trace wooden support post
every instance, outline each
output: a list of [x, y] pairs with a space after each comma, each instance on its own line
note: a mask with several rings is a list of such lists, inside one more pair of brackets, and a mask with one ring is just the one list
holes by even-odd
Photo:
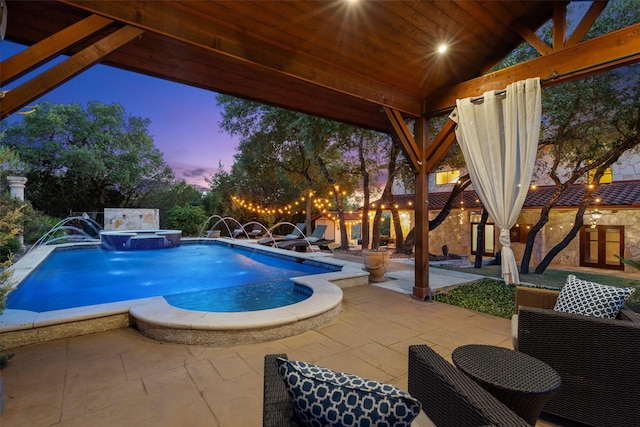
[[428, 126], [425, 118], [421, 117], [415, 121], [415, 140], [420, 154], [421, 162], [418, 166], [415, 175], [415, 235], [416, 239], [415, 250], [415, 281], [413, 289], [413, 296], [417, 299], [424, 301], [431, 301], [431, 290], [429, 284], [429, 263], [428, 220], [428, 172], [425, 167], [426, 160], [424, 156], [427, 150], [427, 132]]

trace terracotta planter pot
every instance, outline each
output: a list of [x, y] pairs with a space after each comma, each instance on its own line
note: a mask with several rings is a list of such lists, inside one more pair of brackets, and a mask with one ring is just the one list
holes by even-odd
[[365, 269], [370, 273], [369, 282], [377, 283], [378, 282], [382, 282], [386, 280], [384, 276], [387, 269], [390, 257], [390, 252], [385, 249], [380, 250], [363, 250], [363, 258]]

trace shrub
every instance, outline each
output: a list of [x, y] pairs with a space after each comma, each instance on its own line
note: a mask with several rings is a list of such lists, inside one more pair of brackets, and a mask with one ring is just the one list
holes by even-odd
[[16, 253], [21, 250], [22, 246], [19, 239], [16, 237], [11, 237], [7, 239], [1, 238], [0, 237], [0, 241], [5, 241], [0, 247], [0, 264], [10, 261], [12, 255]]
[[[56, 225], [60, 220], [57, 218], [51, 217], [39, 211], [33, 210], [25, 214], [24, 231], [23, 231], [25, 243], [32, 244], [36, 242]], [[60, 235], [65, 234], [62, 231]]]
[[433, 300], [466, 308], [480, 312], [504, 318], [509, 318], [515, 313], [515, 291], [516, 287], [513, 285], [508, 285], [502, 280], [490, 278], [486, 278], [461, 286], [444, 293], [434, 295]]
[[202, 225], [206, 221], [208, 217], [202, 208], [198, 206], [187, 205], [183, 206], [177, 206], [171, 209], [168, 214], [168, 221], [169, 227], [173, 229], [182, 230], [183, 234], [189, 236], [197, 236]]

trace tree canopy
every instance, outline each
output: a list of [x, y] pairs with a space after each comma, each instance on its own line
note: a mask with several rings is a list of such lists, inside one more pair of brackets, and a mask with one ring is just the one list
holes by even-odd
[[[333, 197], [330, 210], [337, 210], [339, 215], [344, 212], [349, 201], [343, 194], [352, 194], [364, 184], [366, 180], [377, 179], [383, 161], [380, 148], [384, 141], [390, 142], [390, 138], [382, 134], [353, 127], [349, 125], [232, 97], [220, 95], [217, 103], [223, 107], [222, 129], [241, 138], [231, 175], [238, 195], [262, 206], [288, 205], [302, 196], [313, 194], [317, 197]], [[306, 207], [301, 207], [309, 216], [311, 206], [307, 201]], [[358, 208], [360, 200], [349, 207]], [[278, 220], [274, 217], [265, 222], [274, 222]], [[346, 244], [346, 234], [341, 241]], [[371, 189], [365, 187], [365, 194]], [[290, 215], [286, 220], [294, 220]]]
[[128, 114], [120, 104], [105, 105], [97, 101], [90, 101], [85, 108], [78, 104], [61, 105], [42, 102], [36, 105], [33, 113], [23, 117], [22, 122], [8, 127], [4, 133], [4, 143], [16, 150], [27, 169], [29, 199], [36, 208], [56, 216], [65, 216], [74, 211], [100, 211], [106, 206], [136, 206], [139, 200], [155, 188], [163, 187], [173, 181], [173, 173], [163, 160], [162, 153], [154, 146], [152, 137], [148, 133], [149, 120]]

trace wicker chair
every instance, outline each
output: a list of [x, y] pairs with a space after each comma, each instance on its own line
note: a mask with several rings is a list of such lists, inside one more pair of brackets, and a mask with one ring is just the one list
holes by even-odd
[[275, 360], [278, 357], [288, 358], [286, 354], [267, 354], [264, 359], [264, 385], [263, 408], [263, 427], [295, 427], [299, 426], [296, 420], [295, 415], [282, 378], [278, 372]]
[[490, 425], [495, 426], [530, 426], [526, 422], [476, 383], [439, 355], [427, 345], [411, 345], [409, 349], [408, 392], [422, 403], [424, 413], [439, 427], [466, 427]]
[[640, 349], [640, 316], [624, 307], [616, 319], [606, 319], [552, 311], [559, 292], [552, 290], [518, 287], [516, 294], [516, 308], [518, 312], [517, 329], [517, 350], [535, 357], [551, 366], [560, 374], [563, 384], [561, 389], [544, 408], [545, 412], [593, 426], [612, 427], [637, 426], [640, 419], [640, 389], [637, 378]]

